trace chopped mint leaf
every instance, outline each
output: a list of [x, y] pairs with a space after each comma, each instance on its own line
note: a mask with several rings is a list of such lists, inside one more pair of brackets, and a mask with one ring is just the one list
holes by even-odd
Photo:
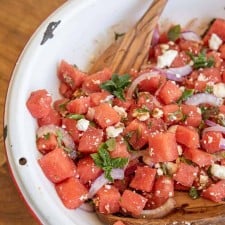
[[171, 27], [168, 32], [167, 35], [168, 39], [171, 41], [176, 41], [180, 36], [181, 31], [181, 27], [180, 25], [176, 25], [172, 27]]
[[91, 154], [91, 156], [94, 161], [96, 165], [104, 170], [105, 177], [110, 181], [113, 181], [111, 174], [112, 169], [117, 168], [123, 168], [128, 162], [128, 158], [121, 158], [119, 157], [115, 158], [111, 158], [109, 152], [109, 145], [111, 148], [112, 140], [108, 141], [109, 142], [106, 142], [100, 145], [100, 146], [97, 153], [95, 153]]
[[115, 96], [122, 100], [125, 100], [124, 91], [125, 88], [130, 85], [131, 81], [130, 78], [131, 78], [129, 74], [122, 75], [114, 74], [113, 73], [111, 80], [109, 80], [101, 84], [100, 87], [105, 90], [109, 92]]
[[76, 120], [80, 120], [80, 119], [84, 118], [84, 115], [78, 114], [70, 114], [66, 115], [66, 117], [72, 119]]

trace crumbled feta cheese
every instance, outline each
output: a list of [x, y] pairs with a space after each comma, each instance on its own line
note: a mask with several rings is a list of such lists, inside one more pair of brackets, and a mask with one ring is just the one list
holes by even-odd
[[163, 117], [163, 111], [162, 110], [158, 108], [154, 108], [152, 113], [152, 117], [156, 118], [160, 118]]
[[181, 146], [179, 145], [177, 145], [178, 154], [180, 157], [183, 153], [183, 150]]
[[197, 80], [200, 81], [208, 81], [208, 79], [207, 76], [206, 78], [204, 74], [200, 73]]
[[220, 165], [216, 164], [214, 164], [211, 166], [211, 170], [210, 171], [212, 175], [220, 179], [225, 179], [225, 166]]
[[164, 175], [163, 174], [163, 170], [160, 168], [157, 169], [157, 174], [160, 176]]
[[177, 168], [177, 164], [176, 163], [168, 162], [166, 164], [165, 162], [166, 168], [167, 170], [170, 175], [174, 174], [176, 172]]
[[76, 126], [79, 131], [86, 131], [87, 130], [90, 123], [88, 120], [81, 118], [83, 119], [78, 120]]
[[225, 96], [225, 84], [223, 83], [218, 83], [214, 85], [213, 88], [213, 94], [218, 97], [220, 98], [224, 98]]
[[201, 186], [204, 187], [205, 187], [208, 182], [209, 178], [208, 176], [204, 175], [200, 175], [200, 177], [199, 181]]
[[214, 33], [213, 33], [210, 38], [209, 41], [209, 45], [210, 49], [215, 50], [215, 51], [219, 49], [219, 48], [222, 43], [222, 41], [219, 36]]
[[145, 121], [149, 119], [150, 117], [150, 113], [148, 111], [142, 110], [144, 111], [140, 110], [136, 109], [138, 110], [135, 110], [132, 114], [132, 116], [137, 118], [137, 119], [141, 121]]
[[115, 106], [113, 108], [122, 118], [126, 118], [127, 117], [127, 113], [123, 107]]
[[157, 57], [157, 67], [159, 68], [170, 67], [170, 65], [171, 65], [173, 61], [176, 57], [178, 55], [178, 51], [174, 50], [170, 50], [166, 51], [161, 55]]
[[123, 127], [118, 127], [110, 126], [106, 128], [106, 133], [108, 138], [114, 138], [118, 136], [123, 132]]
[[167, 44], [161, 44], [160, 47], [162, 50], [163, 51], [165, 51], [169, 49], [169, 45]]

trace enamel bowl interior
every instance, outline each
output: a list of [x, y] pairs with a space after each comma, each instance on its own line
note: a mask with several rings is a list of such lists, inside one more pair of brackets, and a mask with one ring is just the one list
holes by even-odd
[[[8, 159], [14, 178], [27, 203], [42, 224], [54, 225], [56, 224], [77, 225], [81, 224], [98, 225], [102, 224], [97, 218], [94, 213], [85, 212], [79, 209], [75, 210], [67, 210], [62, 204], [55, 191], [54, 187], [47, 179], [42, 172], [36, 160], [40, 157], [35, 145], [35, 132], [37, 124], [28, 111], [25, 104], [28, 97], [32, 91], [39, 89], [47, 89], [54, 99], [59, 98], [58, 89], [58, 81], [56, 75], [56, 69], [60, 60], [64, 59], [72, 64], [76, 64], [81, 69], [87, 71], [93, 61], [93, 57], [98, 55], [114, 40], [114, 32], [121, 33], [127, 31], [140, 17], [152, 0], [115, 0], [111, 1], [99, 0], [86, 0], [86, 1], [74, 0], [68, 1], [57, 10], [45, 21], [42, 24], [34, 34], [26, 46], [19, 59], [16, 66], [9, 86], [5, 112], [5, 130], [7, 127], [7, 136], [5, 141]], [[217, 17], [225, 17], [224, 9], [225, 5], [224, 1], [218, 0], [188, 0], [170, 0], [161, 17], [160, 25], [165, 28], [168, 23], [180, 24], [184, 26], [194, 19], [194, 29], [198, 29], [199, 33], [211, 19]], [[45, 36], [46, 40], [42, 40], [47, 27], [52, 28], [53, 37]], [[26, 158], [26, 164], [21, 166], [21, 158]]]

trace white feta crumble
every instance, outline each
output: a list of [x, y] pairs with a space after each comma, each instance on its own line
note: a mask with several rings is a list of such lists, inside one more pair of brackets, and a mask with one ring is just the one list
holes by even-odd
[[110, 126], [106, 128], [106, 133], [108, 138], [114, 138], [120, 135], [123, 131], [123, 127], [118, 127]]
[[199, 181], [201, 186], [204, 187], [205, 187], [208, 182], [209, 178], [208, 176], [204, 175], [200, 175], [200, 177]]
[[204, 74], [200, 73], [197, 80], [200, 81], [208, 81], [208, 79]]
[[214, 33], [213, 33], [210, 38], [209, 41], [209, 45], [210, 49], [217, 51], [222, 43], [223, 42], [220, 38], [219, 36]]
[[170, 67], [173, 61], [176, 57], [178, 55], [178, 51], [174, 50], [170, 50], [166, 51], [161, 55], [157, 57], [157, 67], [159, 68]]
[[158, 168], [157, 171], [158, 176], [162, 176], [163, 174], [163, 170], [160, 168]]
[[152, 117], [156, 118], [160, 118], [163, 117], [163, 110], [162, 110], [158, 108], [154, 108], [152, 113]]
[[225, 97], [225, 84], [223, 83], [216, 83], [218, 84], [214, 84], [213, 87], [213, 93], [216, 97], [223, 98]]
[[220, 165], [216, 164], [214, 164], [211, 166], [211, 170], [210, 171], [212, 175], [220, 179], [225, 179], [225, 166]]
[[181, 145], [177, 145], [178, 154], [180, 157], [183, 153], [183, 150]]
[[123, 107], [115, 106], [113, 108], [122, 118], [126, 118], [127, 117], [127, 113], [125, 109]]
[[139, 110], [138, 108], [137, 110], [134, 110], [133, 114], [132, 112], [132, 116], [137, 118], [137, 119], [141, 121], [145, 121], [149, 119], [150, 118], [150, 114], [149, 111], [145, 110], [147, 111], [141, 109]]
[[78, 119], [76, 126], [76, 128], [80, 131], [86, 131], [87, 130], [90, 123], [89, 120], [83, 119], [83, 118], [79, 120]]

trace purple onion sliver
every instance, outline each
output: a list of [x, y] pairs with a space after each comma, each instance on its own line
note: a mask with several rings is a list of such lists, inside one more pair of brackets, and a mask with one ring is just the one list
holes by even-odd
[[211, 127], [214, 126], [218, 125], [218, 124], [210, 120], [205, 120], [205, 124]]
[[99, 189], [109, 182], [109, 180], [105, 178], [104, 172], [103, 174], [102, 174], [94, 181], [89, 190], [88, 197], [89, 199], [93, 197], [98, 191]]
[[160, 36], [159, 30], [158, 27], [156, 27], [153, 32], [152, 41], [151, 42], [151, 46], [153, 46], [153, 47], [158, 44]]
[[190, 65], [186, 65], [181, 67], [170, 68], [164, 71], [166, 71], [167, 74], [167, 72], [172, 73], [180, 77], [186, 76], [190, 74], [193, 70], [193, 69]]
[[198, 42], [201, 42], [201, 40], [200, 36], [196, 33], [192, 31], [183, 31], [180, 36], [182, 36], [180, 37], [186, 40]]
[[177, 74], [169, 72], [171, 71], [166, 71], [166, 75], [167, 79], [174, 81], [181, 82], [183, 81], [183, 77], [182, 77]]
[[[105, 175], [104, 173], [102, 174], [94, 181], [89, 190], [88, 197], [89, 199], [93, 197], [98, 191], [98, 190], [106, 184], [110, 182], [106, 177], [105, 179]], [[114, 179], [118, 179], [120, 180], [124, 179], [124, 169], [112, 169], [111, 174], [112, 178]]]
[[196, 94], [188, 98], [185, 102], [185, 104], [189, 105], [193, 105], [208, 104], [215, 106], [220, 106], [223, 102], [223, 100], [222, 99], [215, 96], [211, 94], [207, 93], [200, 93]]
[[203, 134], [205, 132], [213, 131], [216, 131], [221, 132], [225, 134], [225, 127], [218, 125], [214, 126], [208, 127], [203, 130]]
[[221, 150], [222, 148], [224, 151], [225, 147], [225, 139], [223, 138], [221, 138], [219, 146]]
[[93, 204], [86, 202], [88, 203], [83, 203], [79, 208], [84, 211], [87, 212], [93, 212], [94, 211], [94, 207]]
[[111, 175], [113, 179], [117, 179], [121, 180], [124, 179], [124, 169], [112, 169], [111, 174]]

